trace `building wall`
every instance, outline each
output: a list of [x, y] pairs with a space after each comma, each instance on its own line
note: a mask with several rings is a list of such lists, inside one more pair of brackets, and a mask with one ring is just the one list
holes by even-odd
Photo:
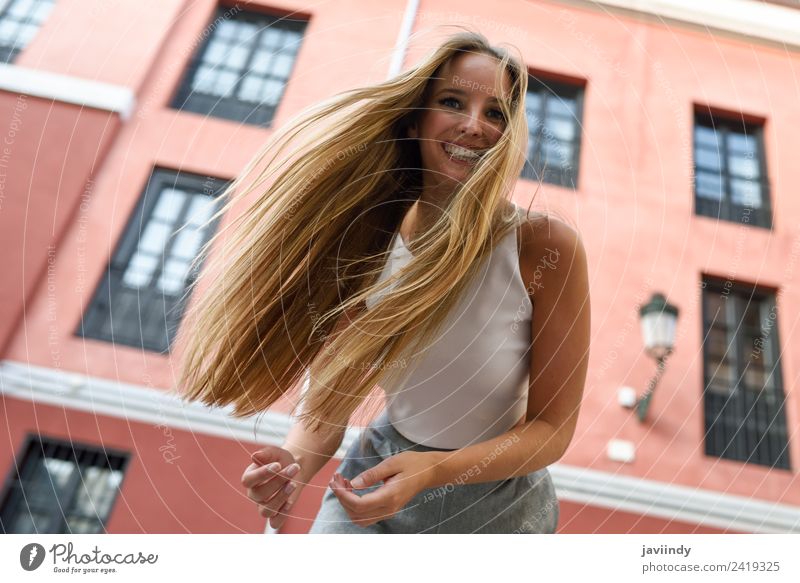
[[[586, 83], [577, 191], [520, 179], [514, 197], [565, 217], [579, 229], [589, 256], [592, 303], [592, 339], [589, 374], [577, 433], [561, 464], [800, 507], [795, 472], [720, 459], [703, 454], [700, 274], [713, 274], [777, 289], [784, 390], [788, 392], [798, 374], [800, 344], [793, 335], [794, 315], [800, 311], [800, 292], [795, 280], [800, 202], [791, 192], [800, 172], [793, 159], [798, 147], [797, 89], [787, 85], [800, 61], [800, 46], [777, 48], [763, 42], [591, 7], [587, 2], [511, 1], [467, 6], [450, 0], [421, 0], [404, 69], [417, 61], [459, 22], [480, 30], [492, 41], [514, 44], [533, 74]], [[129, 89], [137, 98], [129, 119], [111, 112], [29, 97], [13, 146], [14, 174], [8, 177], [0, 221], [0, 235], [8, 250], [2, 261], [12, 285], [2, 287], [0, 338], [4, 359], [161, 389], [173, 386], [176, 362], [167, 357], [73, 335], [154, 165], [228, 179], [234, 178], [273, 131], [175, 110], [167, 107], [216, 4], [208, 0], [140, 3], [93, 1], [86, 3], [59, 2], [43, 28], [18, 61], [19, 66], [98, 81]], [[157, 449], [165, 437], [157, 426], [5, 400], [12, 437], [0, 450], [0, 470], [7, 468], [24, 432], [39, 426], [68, 438], [78, 427], [86, 441], [110, 442], [137, 453], [109, 525], [109, 532], [253, 532], [264, 527], [238, 482], [255, 445], [175, 431], [182, 448], [181, 465], [166, 465]], [[384, 80], [405, 7], [400, 0], [378, 3], [351, 0], [314, 6], [293, 72], [273, 124], [278, 128], [302, 108], [344, 89]], [[691, 174], [693, 107], [714, 107], [763, 119], [774, 223], [771, 231], [694, 215]], [[663, 291], [681, 310], [675, 350], [660, 381], [648, 423], [642, 425], [615, 401], [617, 389], [624, 384], [643, 390], [656, 368], [643, 351], [636, 309], [653, 291]], [[715, 532], [720, 530], [563, 501], [562, 532]], [[308, 489], [285, 531], [304, 532], [323, 492]], [[636, 445], [636, 460], [628, 465], [608, 459], [604, 450], [611, 439], [627, 439]], [[304, 3], [257, 1], [278, 14], [310, 9]], [[0, 92], [0, 116], [9, 120], [20, 99], [14, 93]], [[800, 424], [798, 398], [789, 392], [785, 412], [790, 429]], [[338, 463], [334, 459], [317, 477], [322, 486]], [[800, 465], [800, 453], [794, 441], [789, 449], [793, 469]], [[274, 410], [289, 411], [285, 401]]]

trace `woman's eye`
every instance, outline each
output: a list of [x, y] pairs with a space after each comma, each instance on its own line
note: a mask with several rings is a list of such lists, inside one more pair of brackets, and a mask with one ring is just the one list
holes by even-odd
[[442, 105], [455, 104], [455, 106], [459, 106], [460, 104], [458, 100], [454, 98], [450, 97], [445, 97], [438, 102]]
[[505, 117], [502, 111], [497, 109], [494, 109], [490, 110], [489, 114], [493, 114], [498, 120], [503, 121], [505, 120]]

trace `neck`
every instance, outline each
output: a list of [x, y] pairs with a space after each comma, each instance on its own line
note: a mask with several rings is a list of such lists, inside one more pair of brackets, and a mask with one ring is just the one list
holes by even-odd
[[425, 184], [419, 198], [410, 208], [401, 227], [405, 235], [405, 240], [410, 241], [418, 234], [429, 230], [440, 217], [449, 203], [455, 191], [452, 182], [443, 182], [435, 185]]

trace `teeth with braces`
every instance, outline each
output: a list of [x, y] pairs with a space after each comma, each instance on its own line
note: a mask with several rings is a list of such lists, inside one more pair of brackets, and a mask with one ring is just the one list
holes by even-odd
[[445, 144], [444, 147], [445, 151], [453, 158], [471, 162], [479, 159], [480, 155], [468, 149], [452, 144]]

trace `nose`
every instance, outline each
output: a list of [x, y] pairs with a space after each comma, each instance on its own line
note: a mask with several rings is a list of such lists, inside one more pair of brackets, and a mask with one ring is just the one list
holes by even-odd
[[479, 111], [472, 111], [470, 112], [464, 112], [459, 122], [459, 131], [464, 134], [475, 136], [480, 136], [483, 132], [483, 125], [479, 117]]

